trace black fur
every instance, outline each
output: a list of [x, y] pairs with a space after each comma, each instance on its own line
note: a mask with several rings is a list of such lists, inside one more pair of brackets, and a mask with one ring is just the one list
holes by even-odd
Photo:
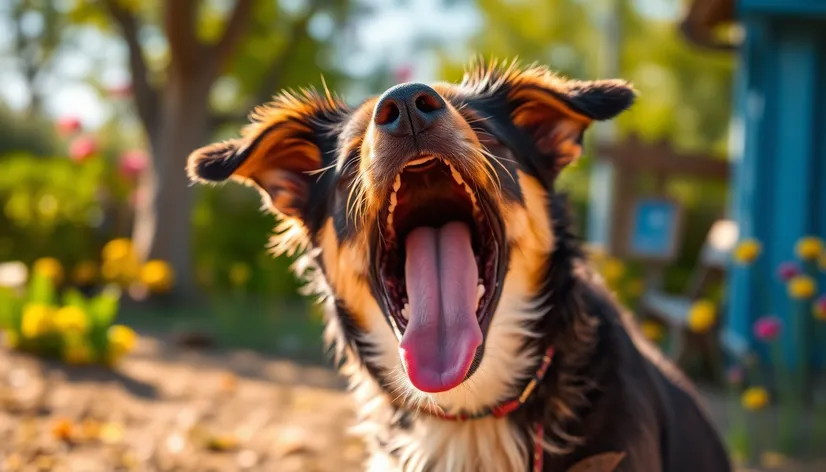
[[[625, 452], [626, 456], [617, 471], [724, 472], [731, 470], [727, 454], [714, 428], [702, 409], [688, 382], [671, 366], [658, 357], [658, 353], [636, 335], [627, 314], [622, 312], [612, 297], [592, 273], [576, 239], [569, 230], [569, 217], [564, 198], [556, 195], [551, 206], [557, 241], [556, 249], [549, 260], [546, 283], [536, 297], [547, 312], [534, 329], [546, 335], [535, 342], [543, 349], [552, 344], [559, 349], [551, 369], [530, 401], [511, 416], [527, 433], [539, 418], [544, 423], [547, 439], [553, 443], [570, 446], [567, 454], [545, 454], [544, 471], [564, 471], [584, 459], [604, 452]], [[561, 414], [554, 400], [559, 398], [575, 410], [573, 419]], [[579, 338], [586, 329], [593, 321], [593, 344]]]

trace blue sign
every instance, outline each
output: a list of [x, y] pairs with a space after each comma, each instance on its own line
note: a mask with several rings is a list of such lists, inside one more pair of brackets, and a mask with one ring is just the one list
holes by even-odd
[[662, 259], [669, 259], [675, 256], [677, 229], [679, 222], [679, 207], [672, 201], [660, 199], [645, 199], [637, 202], [634, 214], [630, 240], [630, 252], [636, 256], [640, 257]]

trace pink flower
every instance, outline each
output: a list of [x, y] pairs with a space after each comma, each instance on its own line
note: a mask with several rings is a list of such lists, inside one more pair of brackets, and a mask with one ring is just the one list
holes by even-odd
[[131, 150], [125, 152], [121, 155], [119, 168], [120, 174], [127, 178], [132, 179], [140, 175], [147, 167], [149, 157], [143, 150]]
[[777, 274], [779, 278], [783, 281], [787, 282], [796, 276], [801, 274], [801, 270], [797, 263], [793, 262], [784, 262], [778, 266]]
[[61, 118], [57, 120], [56, 125], [57, 131], [59, 135], [65, 137], [70, 135], [80, 130], [82, 125], [80, 120], [74, 116], [67, 116]]
[[733, 385], [741, 385], [744, 380], [744, 372], [741, 366], [735, 365], [728, 369], [726, 374], [728, 382]]
[[129, 98], [132, 94], [132, 87], [131, 83], [124, 83], [118, 85], [112, 86], [107, 89], [109, 95], [114, 98]]
[[397, 83], [401, 83], [408, 82], [412, 79], [413, 73], [413, 68], [409, 65], [403, 65], [399, 67], [394, 71], [394, 78]]
[[762, 341], [768, 342], [777, 338], [781, 332], [782, 328], [782, 323], [779, 318], [772, 316], [764, 316], [757, 320], [754, 325], [754, 333], [757, 338]]
[[87, 159], [98, 151], [98, 146], [96, 140], [90, 136], [79, 136], [72, 141], [69, 148], [69, 157], [76, 162], [81, 162]]

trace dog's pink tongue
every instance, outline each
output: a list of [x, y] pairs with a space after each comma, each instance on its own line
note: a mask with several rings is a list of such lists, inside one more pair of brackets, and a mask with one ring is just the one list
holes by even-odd
[[406, 258], [405, 271], [406, 285], [409, 302], [409, 320], [400, 344], [400, 353], [405, 364], [409, 379], [415, 387], [424, 392], [438, 392], [450, 390], [462, 383], [472, 363], [476, 350], [482, 341], [482, 333], [476, 317], [476, 303], [478, 271], [472, 248], [470, 231], [463, 222], [451, 222], [439, 229], [423, 227], [413, 230], [406, 239]]

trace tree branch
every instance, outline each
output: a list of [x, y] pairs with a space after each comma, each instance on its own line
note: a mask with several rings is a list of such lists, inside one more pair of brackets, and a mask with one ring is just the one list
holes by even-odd
[[252, 10], [253, 0], [237, 0], [235, 7], [228, 19], [222, 37], [214, 47], [214, 54], [210, 55], [216, 58], [219, 70], [224, 68], [229, 60], [233, 55], [242, 36], [247, 27]]
[[201, 56], [199, 49], [200, 45], [195, 35], [195, 24], [198, 0], [167, 0], [163, 2], [165, 6], [164, 13], [164, 29], [169, 43], [172, 65], [186, 69], [193, 67]]
[[149, 72], [139, 39], [139, 21], [116, 0], [104, 0], [104, 4], [110, 15], [120, 28], [128, 49], [129, 65], [132, 78], [132, 87], [134, 92], [137, 112], [148, 134], [154, 133], [153, 129], [156, 123], [158, 103], [158, 93], [149, 81]]

